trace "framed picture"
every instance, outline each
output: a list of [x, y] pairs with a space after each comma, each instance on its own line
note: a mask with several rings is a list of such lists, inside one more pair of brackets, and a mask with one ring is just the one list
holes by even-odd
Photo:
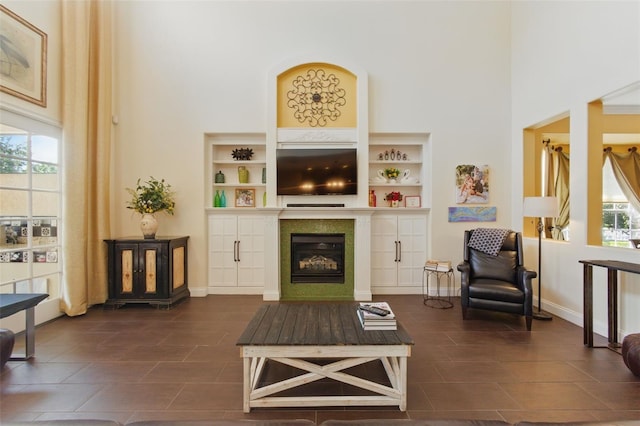
[[240, 189], [235, 189], [235, 207], [255, 207], [255, 189], [247, 189], [244, 188]]
[[456, 166], [455, 187], [455, 200], [456, 204], [485, 204], [489, 202], [489, 167], [486, 165], [463, 164]]
[[2, 40], [0, 53], [2, 57], [0, 64], [0, 91], [46, 108], [46, 69], [47, 47], [47, 34], [22, 18], [4, 6], [0, 4], [0, 36]]
[[410, 208], [417, 208], [421, 207], [421, 197], [418, 195], [414, 195], [410, 196], [405, 196], [405, 207]]
[[459, 207], [448, 207], [448, 218], [449, 222], [495, 222], [497, 219], [497, 207], [472, 207], [463, 206]]

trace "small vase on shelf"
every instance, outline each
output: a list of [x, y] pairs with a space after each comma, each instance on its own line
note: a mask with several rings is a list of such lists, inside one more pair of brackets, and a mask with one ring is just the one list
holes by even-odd
[[239, 166], [238, 169], [238, 175], [239, 183], [248, 183], [249, 181], [249, 170], [244, 166]]
[[219, 190], [216, 190], [216, 192], [214, 198], [214, 207], [220, 207], [220, 202], [221, 202]]
[[226, 207], [226, 197], [225, 192], [226, 191], [222, 190], [220, 198], [220, 207]]

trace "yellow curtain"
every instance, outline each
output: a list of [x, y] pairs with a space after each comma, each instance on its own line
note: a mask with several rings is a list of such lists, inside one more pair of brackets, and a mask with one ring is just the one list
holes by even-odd
[[562, 231], [569, 226], [570, 220], [569, 185], [569, 178], [570, 162], [569, 155], [564, 152], [559, 148], [554, 151], [555, 165], [555, 176], [554, 195], [558, 198], [559, 208], [559, 214], [555, 221], [555, 225], [553, 228], [552, 235], [554, 239], [563, 240], [564, 238]]
[[640, 211], [640, 155], [635, 147], [629, 149], [628, 153], [615, 153], [608, 149], [604, 150], [604, 159], [609, 158], [615, 178], [622, 192], [636, 211]]
[[64, 193], [63, 210], [64, 224], [63, 231], [63, 286], [61, 294], [61, 310], [71, 316], [84, 314], [91, 305], [104, 302], [107, 296], [106, 249], [102, 240], [110, 237], [109, 198], [109, 183], [111, 140], [112, 91], [111, 86], [111, 39], [112, 1], [95, 0], [87, 1], [62, 0], [63, 121], [64, 159], [65, 170], [63, 178]]

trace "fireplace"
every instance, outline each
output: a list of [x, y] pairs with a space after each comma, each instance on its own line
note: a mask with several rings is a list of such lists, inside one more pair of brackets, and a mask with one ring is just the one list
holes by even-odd
[[344, 284], [345, 280], [345, 234], [303, 233], [291, 233], [291, 283], [337, 283]]

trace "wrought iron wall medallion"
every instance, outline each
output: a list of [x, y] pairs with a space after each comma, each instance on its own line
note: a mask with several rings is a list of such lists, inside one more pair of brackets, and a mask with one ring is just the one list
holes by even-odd
[[324, 127], [329, 121], [336, 121], [341, 115], [339, 108], [346, 104], [346, 91], [340, 87], [340, 79], [333, 74], [326, 75], [324, 70], [320, 69], [318, 70], [308, 70], [306, 75], [302, 75], [295, 78], [292, 83], [294, 89], [287, 92], [288, 101], [287, 106], [293, 110], [295, 119], [302, 123], [307, 123], [312, 127]]

